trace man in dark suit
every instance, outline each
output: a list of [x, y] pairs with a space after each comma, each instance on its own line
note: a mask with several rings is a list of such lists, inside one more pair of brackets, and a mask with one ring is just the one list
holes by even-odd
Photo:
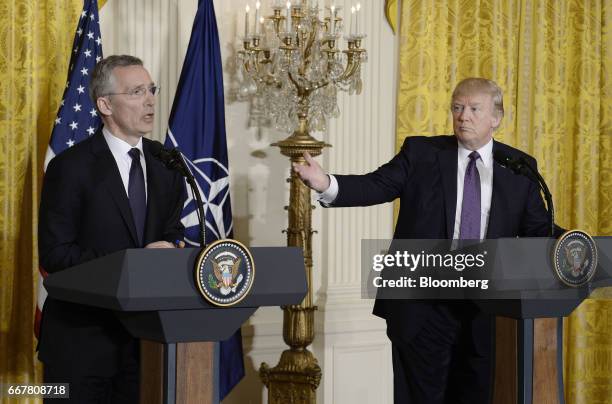
[[[46, 171], [41, 198], [39, 229], [39, 253], [41, 266], [50, 274], [126, 248], [173, 248], [176, 241], [182, 239], [184, 229], [180, 222], [184, 192], [183, 181], [179, 174], [170, 171], [151, 155], [151, 141], [142, 137], [153, 130], [156, 87], [140, 59], [130, 56], [111, 56], [99, 62], [94, 70], [89, 91], [105, 126], [97, 133], [52, 159]], [[38, 358], [44, 363], [44, 383], [70, 382], [70, 401], [77, 403], [138, 403], [139, 355], [138, 341], [130, 336], [110, 311], [48, 298], [44, 304]]]
[[[395, 239], [478, 239], [525, 236], [547, 236], [549, 227], [546, 212], [537, 184], [495, 163], [492, 155], [499, 150], [512, 157], [523, 157], [535, 167], [535, 160], [521, 151], [493, 140], [493, 133], [499, 125], [504, 115], [502, 92], [493, 81], [480, 78], [468, 78], [459, 83], [453, 93], [450, 107], [453, 120], [454, 136], [410, 137], [406, 139], [399, 153], [390, 161], [373, 172], [365, 175], [327, 175], [309, 155], [305, 155], [306, 165], [294, 165], [294, 169], [306, 184], [320, 193], [319, 199], [324, 206], [368, 206], [400, 199], [400, 210], [394, 234]], [[489, 403], [492, 391], [493, 318], [483, 313], [470, 301], [444, 301], [376, 300], [374, 314], [387, 320], [387, 335], [391, 339], [394, 374], [394, 395], [396, 403], [440, 404], [445, 403]]]

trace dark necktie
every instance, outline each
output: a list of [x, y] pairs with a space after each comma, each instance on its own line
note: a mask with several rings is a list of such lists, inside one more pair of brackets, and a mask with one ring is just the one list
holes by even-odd
[[143, 236], [145, 223], [146, 209], [146, 198], [144, 177], [142, 167], [140, 161], [140, 152], [138, 148], [132, 148], [128, 153], [132, 159], [129, 175], [128, 192], [129, 201], [138, 237], [139, 246], [143, 246]]
[[480, 178], [476, 163], [480, 156], [475, 150], [469, 156], [470, 161], [467, 166], [464, 179], [464, 184], [459, 237], [461, 239], [480, 240], [481, 214], [481, 199]]

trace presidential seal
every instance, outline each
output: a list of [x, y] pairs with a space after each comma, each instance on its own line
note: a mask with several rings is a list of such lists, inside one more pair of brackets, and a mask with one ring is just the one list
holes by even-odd
[[569, 286], [576, 287], [580, 287], [588, 283], [592, 278], [596, 271], [598, 259], [596, 244], [590, 235], [580, 230], [572, 230], [563, 234], [556, 242], [553, 253], [553, 264], [557, 277], [564, 283]]
[[251, 254], [244, 245], [235, 240], [229, 239], [223, 239], [212, 243], [199, 254], [196, 262], [195, 275], [195, 281], [202, 296], [210, 303], [217, 306], [232, 306], [241, 301], [248, 293], [254, 281], [255, 267]]

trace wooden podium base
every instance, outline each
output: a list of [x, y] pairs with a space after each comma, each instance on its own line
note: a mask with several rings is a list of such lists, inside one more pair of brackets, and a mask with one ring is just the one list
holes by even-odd
[[556, 318], [533, 319], [533, 344], [531, 352], [533, 352], [533, 364], [525, 363], [526, 367], [530, 366], [533, 373], [531, 395], [518, 386], [522, 384], [520, 378], [522, 361], [518, 354], [521, 337], [529, 334], [529, 326], [521, 328], [516, 320], [503, 317], [496, 317], [496, 360], [493, 404], [535, 403], [542, 404], [555, 404], [564, 403], [563, 396], [558, 387], [561, 375], [557, 366], [562, 348], [562, 341], [558, 341], [557, 322]]
[[218, 402], [216, 398], [214, 368], [215, 342], [202, 342], [167, 344], [141, 340], [141, 365], [140, 404], [171, 404], [175, 403], [214, 404]]

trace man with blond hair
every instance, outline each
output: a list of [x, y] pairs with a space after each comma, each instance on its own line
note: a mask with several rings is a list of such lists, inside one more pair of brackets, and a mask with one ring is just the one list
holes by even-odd
[[[493, 140], [493, 133], [499, 126], [504, 115], [502, 91], [495, 82], [482, 78], [467, 78], [457, 85], [452, 95], [450, 107], [455, 135], [427, 137], [418, 136], [406, 138], [400, 151], [394, 158], [373, 172], [363, 175], [329, 175], [306, 153], [306, 165], [294, 165], [294, 169], [306, 184], [319, 193], [319, 202], [329, 207], [368, 206], [400, 199], [400, 209], [393, 239], [429, 239], [478, 240], [504, 237], [547, 236], [549, 228], [547, 214], [537, 184], [525, 177], [516, 174], [494, 162], [493, 152], [501, 152], [511, 157], [523, 157], [535, 168], [536, 160], [521, 151]], [[489, 403], [492, 395], [494, 318], [480, 311], [472, 301], [418, 301], [377, 299], [373, 313], [387, 320], [387, 335], [391, 339], [394, 376], [394, 398], [396, 403], [423, 404]]]

